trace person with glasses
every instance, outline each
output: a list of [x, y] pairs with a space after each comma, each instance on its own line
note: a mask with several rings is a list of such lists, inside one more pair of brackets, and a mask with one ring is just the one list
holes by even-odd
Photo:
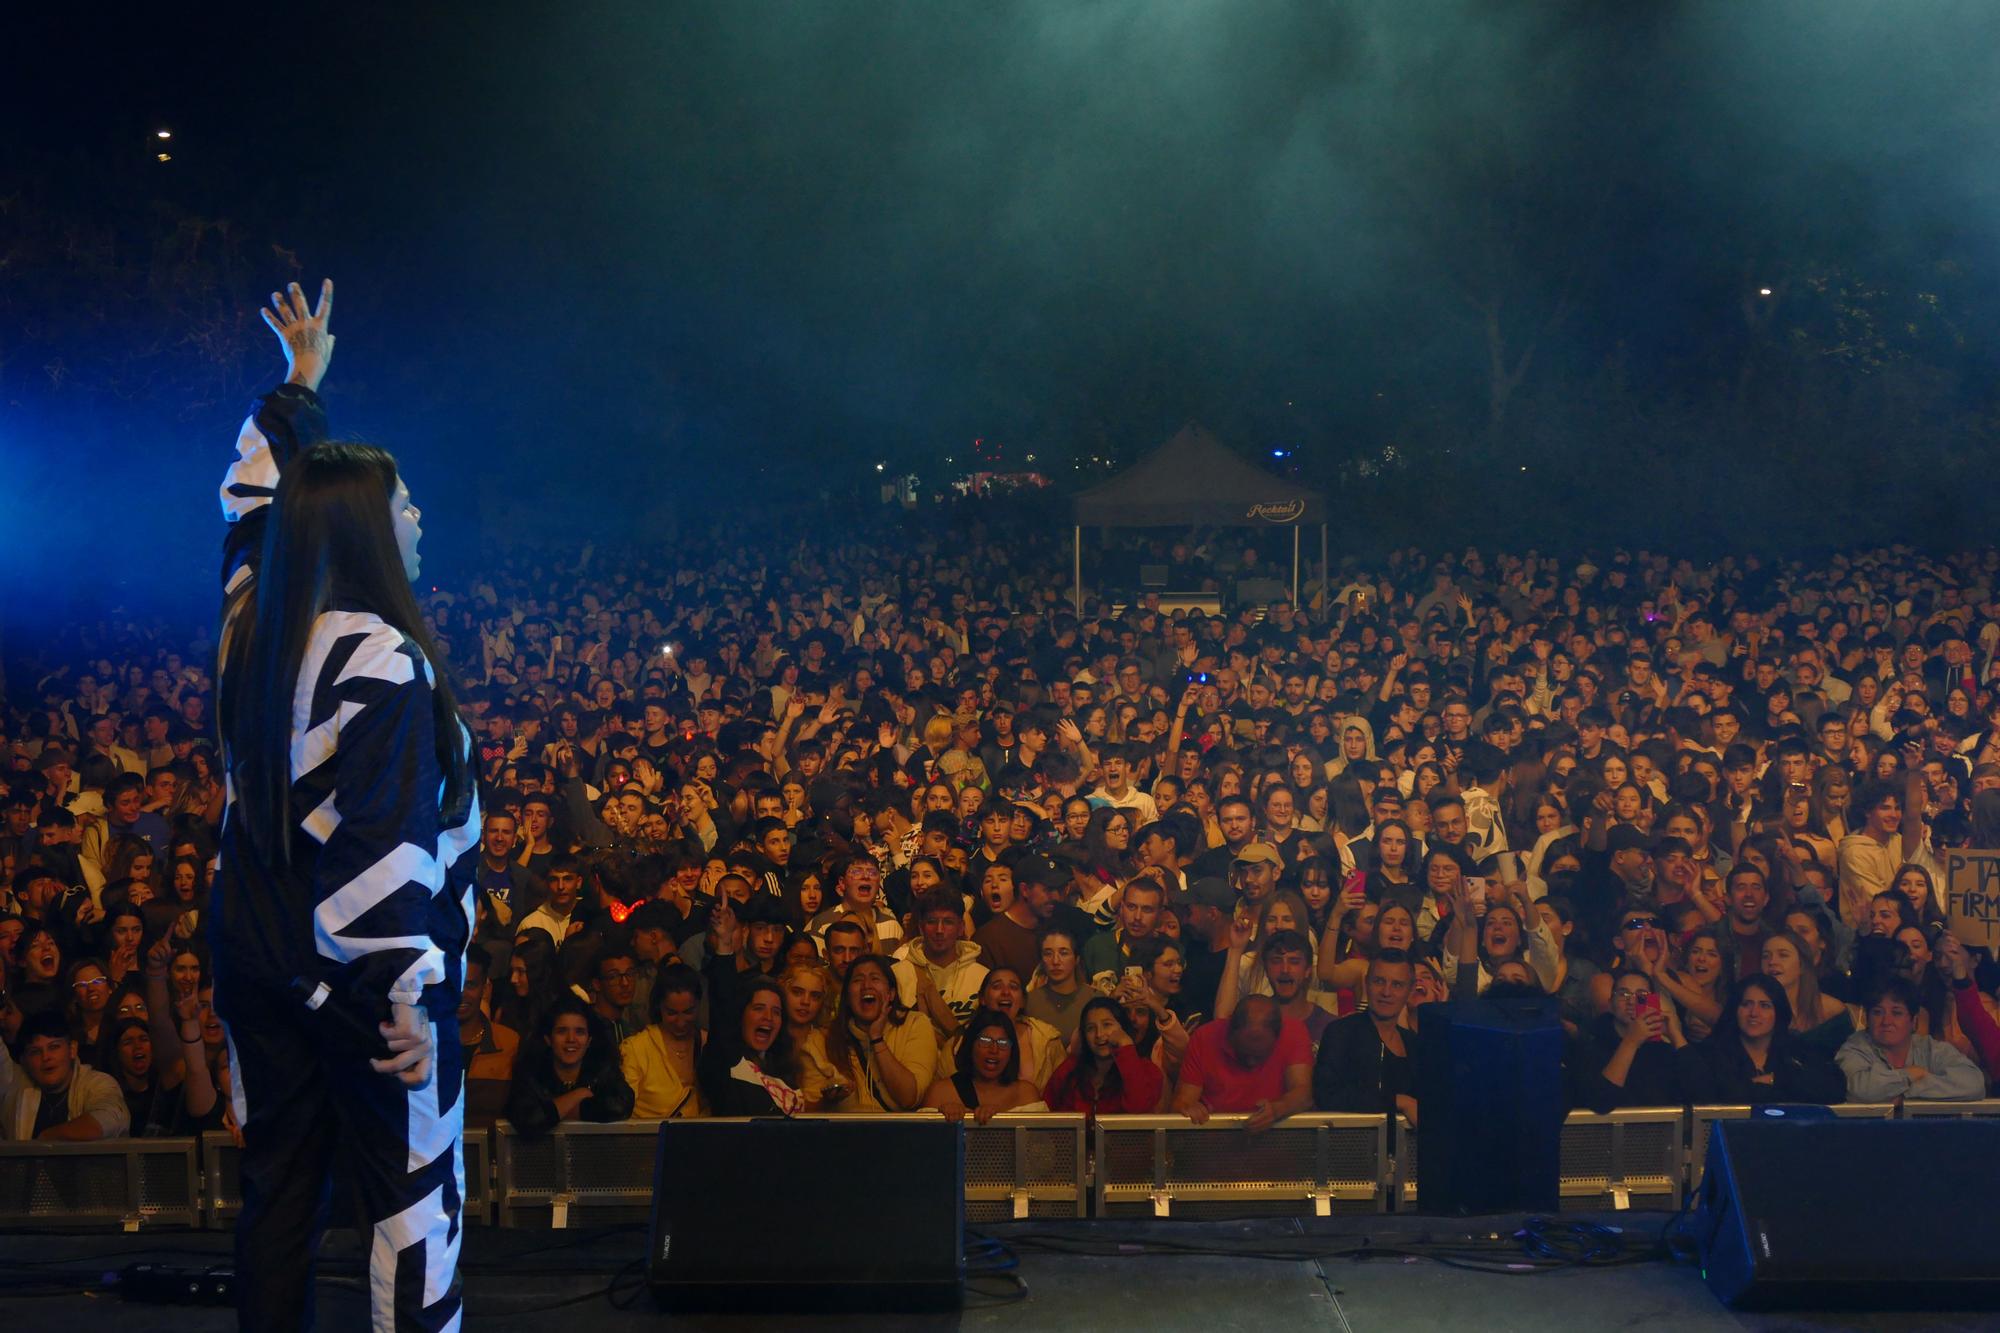
[[1610, 1011], [1583, 1028], [1571, 1050], [1569, 1063], [1575, 1105], [1601, 1114], [1623, 1107], [1684, 1105], [1681, 1072], [1676, 1053], [1688, 1044], [1674, 1003], [1666, 993], [1656, 990], [1649, 976], [1633, 967], [1621, 967], [1612, 974]]
[[985, 1124], [996, 1114], [1009, 1111], [1042, 1111], [1047, 1109], [1039, 1086], [1022, 1075], [1020, 1046], [1014, 1021], [1005, 1013], [992, 1009], [981, 1009], [970, 1018], [957, 1054], [955, 1072], [932, 1083], [922, 1105], [939, 1111], [951, 1120], [961, 1120], [969, 1114], [978, 1124]]
[[112, 991], [112, 984], [102, 965], [96, 959], [82, 959], [69, 968], [66, 1011], [72, 1034], [80, 1049], [89, 1052], [97, 1049], [105, 1027]]
[[637, 961], [627, 948], [611, 946], [596, 956], [590, 988], [593, 1012], [614, 1044], [620, 1044], [640, 1029], [628, 1024], [625, 1017], [635, 993], [637, 981]]
[[1647, 976], [1669, 957], [1669, 942], [1659, 913], [1651, 907], [1633, 905], [1624, 909], [1617, 918], [1616, 932], [1612, 938], [1612, 956], [1606, 968], [1590, 979], [1589, 996], [1594, 1013], [1600, 1017], [1610, 1011], [1613, 987], [1612, 975], [1625, 967]]

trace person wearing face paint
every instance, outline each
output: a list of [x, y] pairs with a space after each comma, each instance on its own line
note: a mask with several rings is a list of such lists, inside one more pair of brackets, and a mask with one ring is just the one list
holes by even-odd
[[1733, 984], [1711, 1035], [1680, 1050], [1681, 1088], [1691, 1104], [1838, 1103], [1846, 1097], [1845, 1079], [1830, 1057], [1806, 1043], [1792, 1031], [1792, 1012], [1782, 984], [1759, 972]]

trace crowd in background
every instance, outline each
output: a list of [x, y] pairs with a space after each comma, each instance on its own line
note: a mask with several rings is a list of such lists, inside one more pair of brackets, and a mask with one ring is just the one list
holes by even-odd
[[[485, 812], [475, 934], [460, 1011], [470, 1120], [540, 1133], [566, 1120], [931, 1110], [983, 1120], [1000, 1111], [1247, 1113], [1254, 1128], [1311, 1109], [1420, 1115], [1417, 1009], [1470, 997], [1554, 996], [1567, 1032], [1566, 1095], [1577, 1108], [1981, 1097], [2000, 1063], [1994, 963], [1946, 929], [1945, 849], [2000, 846], [2000, 554], [1870, 550], [1809, 564], [1409, 551], [1339, 567], [1291, 605], [1244, 533], [1186, 533], [1134, 553], [1210, 590], [1222, 613], [1162, 611], [1156, 593], [1070, 601], [1060, 549], [972, 521], [955, 533], [686, 543], [672, 551], [502, 559], [426, 601], [474, 731]], [[226, 1127], [229, 1098], [203, 925], [223, 800], [209, 650], [197, 638], [116, 622], [79, 622], [17, 686], [0, 732], [0, 1138], [86, 1139]]]

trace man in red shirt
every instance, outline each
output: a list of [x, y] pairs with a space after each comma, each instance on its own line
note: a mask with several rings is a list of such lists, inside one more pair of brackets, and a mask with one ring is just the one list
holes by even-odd
[[1195, 1032], [1182, 1063], [1172, 1110], [1201, 1125], [1214, 1113], [1249, 1113], [1246, 1129], [1261, 1130], [1292, 1114], [1309, 1109], [1311, 1102], [1311, 1043], [1303, 1023], [1286, 1017], [1272, 996], [1245, 996], [1227, 1021], [1208, 1022]]

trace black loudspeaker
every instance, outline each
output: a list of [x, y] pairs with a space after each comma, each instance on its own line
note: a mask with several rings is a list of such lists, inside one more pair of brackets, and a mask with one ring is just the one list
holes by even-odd
[[1925, 1117], [1913, 1120], [1760, 1118], [1713, 1122], [1696, 1226], [1704, 1278], [1725, 1304], [1741, 1309], [2000, 1309], [2000, 1261], [1993, 1246], [1991, 1182], [2000, 1168], [2000, 1121]]
[[1562, 1067], [1565, 1036], [1554, 997], [1522, 997], [1448, 1004], [1430, 1003], [1419, 1007], [1418, 1106], [1418, 1206], [1426, 1213], [1482, 1214], [1513, 1211], [1552, 1212], [1558, 1209], [1560, 1134], [1567, 1107]]
[[936, 1120], [789, 1119], [743, 1121], [669, 1120], [660, 1124], [647, 1276], [657, 1301], [666, 1311], [901, 1311], [958, 1309], [964, 1289], [964, 1138], [961, 1126]]

